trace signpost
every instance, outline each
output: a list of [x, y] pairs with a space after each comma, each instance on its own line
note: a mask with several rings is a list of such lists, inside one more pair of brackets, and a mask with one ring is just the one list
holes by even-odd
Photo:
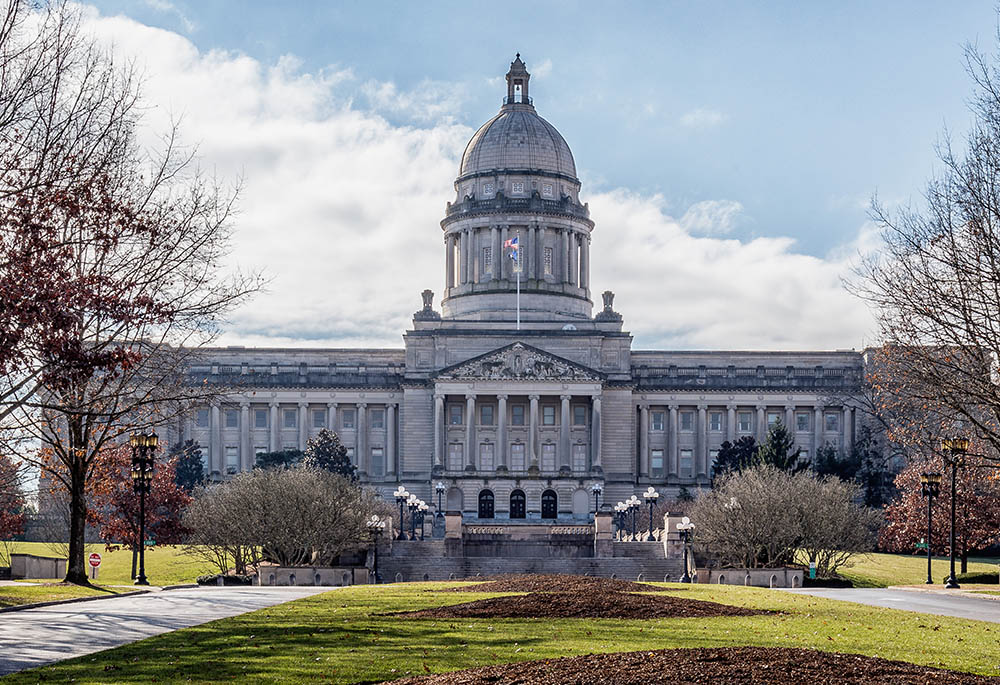
[[817, 565], [815, 561], [810, 561], [809, 566], [809, 579], [815, 579], [816, 577]]
[[98, 570], [100, 566], [102, 561], [102, 556], [98, 553], [95, 552], [90, 554], [89, 559], [89, 564], [91, 567], [91, 579], [97, 579]]

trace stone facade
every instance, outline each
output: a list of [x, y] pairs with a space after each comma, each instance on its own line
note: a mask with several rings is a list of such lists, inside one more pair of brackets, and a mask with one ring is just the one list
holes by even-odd
[[203, 445], [209, 472], [221, 477], [251, 468], [258, 452], [302, 447], [321, 428], [334, 429], [349, 448], [362, 480], [387, 495], [400, 484], [436, 508], [435, 483], [446, 485], [441, 508], [463, 512], [467, 521], [585, 521], [594, 508], [591, 486], [601, 484], [606, 502], [618, 501], [651, 485], [667, 495], [708, 486], [713, 457], [722, 442], [750, 434], [761, 440], [772, 422], [783, 420], [808, 456], [826, 443], [849, 449], [857, 430], [856, 397], [863, 374], [863, 356], [853, 351], [778, 352], [634, 350], [611, 292], [604, 292], [601, 311], [592, 316], [589, 244], [595, 226], [579, 197], [580, 185], [568, 145], [551, 125], [538, 117], [527, 93], [529, 75], [518, 57], [507, 76], [509, 90], [499, 113], [478, 131], [468, 145], [443, 222], [445, 294], [439, 313], [428, 290], [400, 349], [310, 349], [218, 348], [206, 350], [203, 363], [191, 370], [193, 380], [234, 387], [224, 403], [202, 409], [172, 430]]

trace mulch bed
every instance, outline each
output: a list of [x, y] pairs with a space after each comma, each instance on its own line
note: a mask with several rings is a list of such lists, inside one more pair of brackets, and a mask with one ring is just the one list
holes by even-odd
[[619, 579], [584, 576], [552, 574], [505, 574], [483, 578], [484, 582], [469, 586], [450, 588], [443, 591], [452, 592], [587, 592], [593, 593], [608, 592], [660, 592], [669, 589], [648, 584]]
[[391, 615], [412, 618], [592, 618], [641, 619], [687, 617], [747, 616], [774, 613], [686, 598], [617, 592], [604, 593], [536, 592], [525, 595], [497, 597], [431, 609], [395, 613]]
[[529, 683], [540, 685], [602, 685], [609, 682], [618, 685], [640, 685], [712, 683], [752, 683], [761, 685], [799, 683], [814, 685], [847, 685], [877, 683], [905, 684], [998, 685], [1000, 679], [851, 654], [830, 653], [806, 649], [746, 647], [728, 648], [678, 649], [593, 655], [507, 664], [394, 680], [393, 685], [468, 685], [484, 683], [511, 685]]

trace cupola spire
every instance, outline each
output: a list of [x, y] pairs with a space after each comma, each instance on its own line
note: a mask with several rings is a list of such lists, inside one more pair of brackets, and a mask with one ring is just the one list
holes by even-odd
[[506, 76], [507, 84], [507, 96], [504, 102], [505, 105], [520, 104], [532, 104], [528, 94], [528, 86], [530, 75], [520, 57], [520, 53], [517, 53]]

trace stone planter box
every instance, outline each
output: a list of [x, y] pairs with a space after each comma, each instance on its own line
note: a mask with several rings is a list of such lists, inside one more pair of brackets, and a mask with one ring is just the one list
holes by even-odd
[[369, 580], [369, 569], [363, 568], [299, 567], [288, 567], [264, 566], [259, 569], [256, 583], [263, 586], [343, 586], [357, 584], [367, 584]]
[[745, 585], [757, 587], [800, 588], [803, 584], [804, 571], [802, 569], [781, 567], [768, 569], [724, 568], [698, 568], [695, 582], [705, 584]]

